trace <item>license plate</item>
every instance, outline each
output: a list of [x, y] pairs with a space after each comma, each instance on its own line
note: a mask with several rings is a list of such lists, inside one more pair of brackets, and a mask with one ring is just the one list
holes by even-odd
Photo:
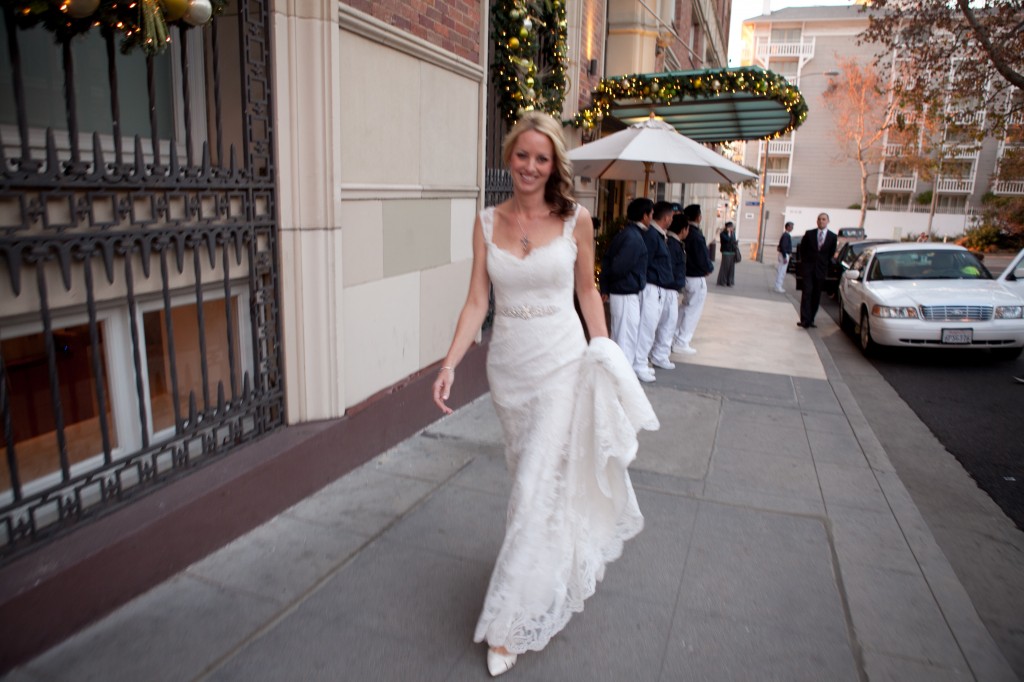
[[942, 329], [941, 343], [945, 344], [971, 344], [973, 340], [973, 329]]

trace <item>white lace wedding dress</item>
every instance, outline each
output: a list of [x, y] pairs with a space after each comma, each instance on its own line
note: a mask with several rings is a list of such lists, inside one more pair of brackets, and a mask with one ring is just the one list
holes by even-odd
[[514, 479], [506, 518], [506, 534], [497, 558], [474, 639], [518, 653], [542, 649], [594, 592], [607, 563], [621, 556], [624, 541], [639, 533], [644, 524], [626, 468], [636, 455], [638, 428], [658, 429], [657, 419], [626, 358], [612, 341], [601, 337], [588, 346], [573, 302], [576, 244], [572, 235], [579, 208], [565, 223], [562, 236], [521, 258], [496, 246], [492, 241], [494, 208], [485, 209], [480, 217], [487, 249], [487, 270], [494, 288], [496, 316], [486, 364], [492, 399], [504, 431], [507, 466]]

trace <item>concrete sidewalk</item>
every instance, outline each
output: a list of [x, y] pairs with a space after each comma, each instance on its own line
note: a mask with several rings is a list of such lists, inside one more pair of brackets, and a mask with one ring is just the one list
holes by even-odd
[[[544, 652], [524, 655], [504, 680], [803, 680], [996, 681], [1017, 679], [980, 619], [814, 330], [799, 329], [792, 298], [769, 292], [774, 267], [743, 261], [733, 289], [710, 286], [711, 294], [693, 346], [699, 350], [645, 387], [662, 422], [661, 431], [643, 434], [632, 477], [648, 525], [609, 569], [597, 593]], [[9, 675], [10, 680], [484, 680], [486, 649], [470, 640], [502, 532], [507, 490], [499, 426], [486, 396], [378, 457]]]

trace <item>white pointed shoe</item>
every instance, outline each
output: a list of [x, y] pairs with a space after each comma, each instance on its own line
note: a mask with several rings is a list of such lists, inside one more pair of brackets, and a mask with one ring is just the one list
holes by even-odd
[[518, 655], [509, 653], [505, 654], [500, 653], [494, 649], [489, 648], [487, 654], [487, 665], [489, 673], [492, 677], [496, 677], [510, 670], [515, 665]]

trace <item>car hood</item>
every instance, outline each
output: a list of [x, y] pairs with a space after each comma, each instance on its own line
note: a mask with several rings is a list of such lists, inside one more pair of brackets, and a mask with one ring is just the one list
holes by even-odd
[[983, 305], [1021, 305], [1020, 299], [1004, 289], [997, 280], [896, 280], [870, 283], [870, 290], [875, 298], [888, 305]]

